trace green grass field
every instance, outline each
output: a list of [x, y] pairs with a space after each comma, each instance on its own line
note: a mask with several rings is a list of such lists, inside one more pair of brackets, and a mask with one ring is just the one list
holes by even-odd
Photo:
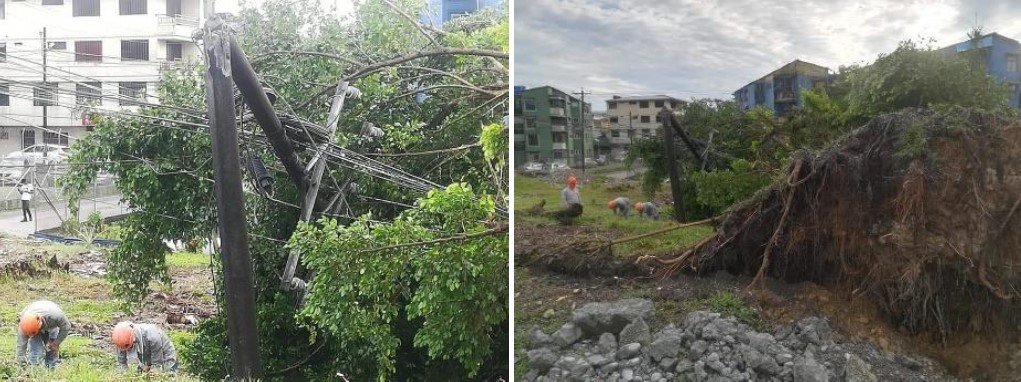
[[[56, 273], [50, 276], [36, 277], [0, 277], [0, 379], [62, 381], [100, 381], [157, 380], [198, 381], [194, 378], [182, 373], [173, 379], [166, 376], [155, 375], [148, 377], [138, 374], [131, 368], [129, 373], [117, 372], [115, 355], [89, 337], [80, 335], [81, 328], [94, 326], [102, 331], [109, 330], [122, 314], [119, 301], [113, 298], [110, 284], [102, 278], [88, 278], [66, 273]], [[52, 371], [39, 367], [23, 369], [14, 363], [15, 335], [17, 315], [24, 306], [39, 299], [48, 299], [60, 305], [73, 323], [72, 333], [61, 346], [61, 364]], [[181, 253], [168, 256], [168, 264], [173, 269], [200, 266], [198, 258], [209, 259], [206, 255]], [[48, 246], [34, 248], [38, 251], [45, 249], [63, 258], [70, 257], [75, 253], [87, 252], [86, 248], [79, 246]], [[193, 335], [186, 331], [172, 330], [167, 333], [175, 343], [179, 353]]]
[[[677, 224], [661, 211], [661, 219], [657, 221], [639, 217], [634, 210], [628, 219], [617, 216], [606, 205], [608, 201], [619, 196], [629, 197], [633, 202], [646, 201], [636, 185], [618, 186], [622, 191], [613, 191], [606, 189], [605, 184], [597, 178], [590, 183], [578, 185], [585, 211], [575, 224], [593, 227], [613, 232], [617, 239], [650, 232]], [[712, 227], [703, 225], [677, 230], [613, 247], [615, 254], [624, 255], [640, 253], [654, 255], [670, 253], [692, 245], [712, 233]], [[516, 176], [514, 180], [515, 209], [519, 211], [527, 209], [545, 198], [547, 211], [562, 208], [560, 193], [565, 185], [552, 183], [544, 179], [521, 176]], [[526, 224], [549, 223], [551, 220], [541, 217], [528, 217], [518, 214], [514, 216], [516, 224]]]

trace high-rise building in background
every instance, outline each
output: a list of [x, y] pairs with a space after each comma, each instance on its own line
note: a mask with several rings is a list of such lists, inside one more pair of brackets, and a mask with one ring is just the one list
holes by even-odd
[[502, 0], [428, 0], [428, 8], [421, 17], [423, 22], [433, 25], [440, 25], [458, 17], [468, 15], [484, 8], [494, 8], [501, 4]]
[[90, 111], [116, 111], [131, 110], [141, 102], [158, 103], [155, 92], [161, 71], [189, 60], [196, 60], [200, 53], [191, 38], [204, 16], [204, 0], [0, 0], [0, 155], [43, 143], [67, 145], [91, 129]]

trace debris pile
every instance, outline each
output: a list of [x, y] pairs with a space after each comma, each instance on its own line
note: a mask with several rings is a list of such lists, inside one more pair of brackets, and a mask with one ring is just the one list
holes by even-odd
[[846, 380], [859, 382], [883, 380], [949, 380], [931, 360], [882, 354], [871, 344], [841, 342], [843, 338], [831, 330], [825, 319], [808, 317], [778, 331], [775, 335], [758, 332], [732, 318], [723, 318], [717, 313], [698, 311], [688, 314], [680, 328], [670, 324], [653, 334], [646, 322], [653, 314], [653, 303], [647, 300], [629, 299], [610, 303], [590, 303], [574, 311], [571, 320], [550, 336], [538, 328], [529, 329], [527, 336], [529, 370], [524, 379], [528, 381], [582, 381], [586, 380], [629, 381], [717, 380], [812, 381]]

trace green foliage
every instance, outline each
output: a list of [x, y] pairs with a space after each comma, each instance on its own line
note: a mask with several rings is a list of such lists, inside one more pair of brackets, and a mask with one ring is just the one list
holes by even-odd
[[322, 328], [346, 342], [363, 343], [362, 351], [375, 357], [379, 380], [386, 380], [396, 371], [398, 315], [405, 308], [409, 320], [421, 320], [414, 336], [414, 346], [428, 349], [428, 357], [439, 360], [456, 360], [473, 376], [491, 353], [497, 326], [507, 320], [507, 287], [508, 240], [506, 236], [486, 236], [440, 243], [397, 247], [383, 251], [364, 252], [374, 248], [427, 241], [463, 234], [472, 234], [487, 231], [483, 221], [492, 217], [495, 211], [495, 202], [489, 197], [475, 194], [469, 185], [455, 184], [442, 191], [431, 191], [428, 197], [419, 200], [416, 207], [403, 212], [392, 224], [374, 225], [363, 219], [344, 228], [331, 219], [320, 220], [320, 227], [302, 223], [288, 246], [305, 254], [306, 264], [318, 274], [302, 314], [311, 324]]
[[728, 170], [707, 171], [695, 171], [689, 174], [689, 179], [694, 183], [696, 200], [700, 206], [708, 209], [712, 215], [717, 215], [721, 213], [732, 205], [746, 199], [771, 182], [769, 175], [753, 171], [752, 172], [750, 162], [740, 159], [732, 163], [732, 169]]
[[749, 325], [756, 329], [761, 330], [763, 325], [762, 319], [758, 311], [748, 305], [739, 297], [731, 292], [720, 292], [709, 298], [708, 305], [712, 311], [719, 313], [725, 317], [732, 316], [740, 321]]

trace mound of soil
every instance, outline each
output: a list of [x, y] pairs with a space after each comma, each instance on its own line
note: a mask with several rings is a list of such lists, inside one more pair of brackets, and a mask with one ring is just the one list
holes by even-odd
[[878, 117], [817, 155], [802, 152], [794, 158], [787, 181], [758, 193], [754, 198], [732, 209], [718, 228], [716, 236], [682, 258], [684, 268], [703, 274], [723, 270], [736, 274], [776, 277], [790, 282], [812, 281], [873, 301], [893, 323], [913, 333], [929, 333], [943, 339], [970, 333], [1000, 335], [1017, 331], [1012, 321], [1021, 311], [1021, 269], [1015, 265], [1021, 262], [1021, 210], [1021, 123], [965, 109], [938, 112], [909, 110]]
[[596, 275], [617, 275], [621, 276], [637, 274], [638, 269], [633, 262], [615, 257], [606, 246], [613, 234], [595, 228], [583, 226], [566, 226], [554, 224], [541, 224], [537, 225], [515, 225], [515, 263], [519, 265], [537, 267], [560, 273], [591, 276]]

